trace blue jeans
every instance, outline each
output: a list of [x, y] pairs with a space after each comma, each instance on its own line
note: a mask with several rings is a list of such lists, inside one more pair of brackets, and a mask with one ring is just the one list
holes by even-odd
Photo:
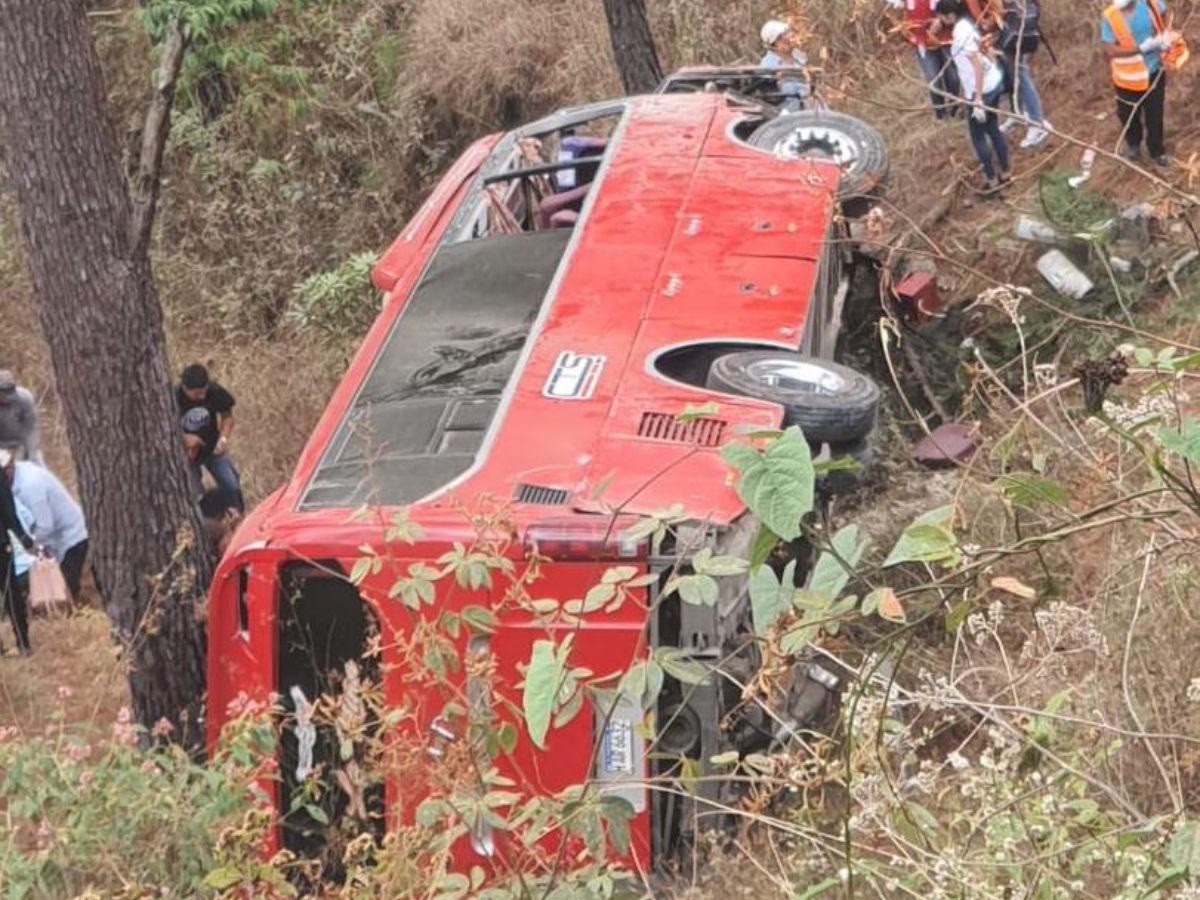
[[923, 56], [918, 52], [917, 56], [924, 80], [929, 87], [933, 106], [938, 117], [942, 118], [952, 109], [960, 92], [960, 87], [957, 72], [946, 47], [929, 48]]
[[227, 452], [222, 454], [212, 454], [200, 461], [199, 465], [206, 469], [213, 478], [217, 486], [224, 494], [227, 502], [237, 508], [239, 512], [244, 512], [244, 501], [240, 484], [240, 477]]
[[[1005, 89], [1013, 96], [1013, 107], [1014, 111], [1028, 118], [1034, 126], [1041, 126], [1044, 121], [1044, 110], [1026, 55], [1021, 55], [1019, 67], [1015, 57], [1006, 57], [1006, 78], [1009, 82]], [[1015, 85], [1011, 82], [1015, 79]]]
[[998, 173], [995, 163], [999, 162], [999, 172], [1006, 172], [1010, 169], [1008, 151], [1004, 135], [1000, 132], [998, 114], [994, 111], [1003, 95], [1003, 86], [990, 93], [983, 96], [983, 104], [989, 108], [985, 122], [977, 122], [972, 115], [968, 117], [970, 135], [974, 149], [988, 181], [996, 180]]

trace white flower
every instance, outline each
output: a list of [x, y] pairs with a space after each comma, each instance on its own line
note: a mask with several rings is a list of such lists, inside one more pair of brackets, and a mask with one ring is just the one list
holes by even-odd
[[970, 761], [957, 751], [952, 751], [947, 757], [947, 762], [957, 771], [963, 771], [970, 767]]

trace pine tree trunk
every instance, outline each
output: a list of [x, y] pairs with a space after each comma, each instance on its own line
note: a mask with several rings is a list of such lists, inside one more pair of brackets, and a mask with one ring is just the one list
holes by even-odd
[[121, 170], [115, 133], [108, 118], [102, 75], [85, 16], [85, 0], [6, 0], [0, 20], [0, 114], [9, 176], [16, 194], [40, 324], [50, 350], [90, 534], [91, 559], [106, 608], [125, 653], [135, 717], [147, 726], [164, 717], [177, 725], [176, 737], [191, 746], [203, 735], [198, 716], [204, 689], [205, 635], [196, 605], [210, 573], [206, 552], [192, 536], [199, 534], [189, 472], [182, 451], [166, 355], [162, 314], [145, 245], [138, 240], [132, 207]]
[[662, 73], [655, 46], [646, 17], [645, 0], [604, 0], [615, 62], [627, 94], [651, 93], [662, 79]]

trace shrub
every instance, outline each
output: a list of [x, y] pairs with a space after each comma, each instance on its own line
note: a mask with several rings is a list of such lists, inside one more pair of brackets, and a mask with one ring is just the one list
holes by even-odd
[[266, 801], [255, 781], [273, 761], [275, 735], [263, 718], [241, 717], [226, 733], [222, 747], [207, 766], [196, 762], [177, 746], [162, 742], [170, 726], [165, 722], [150, 735], [132, 723], [128, 708], [123, 709], [107, 741], [63, 721], [61, 709], [57, 725], [38, 737], [23, 737], [13, 728], [0, 728], [0, 806], [7, 810], [5, 852], [0, 855], [0, 882], [7, 898], [76, 896], [88, 890], [95, 896], [138, 896], [165, 886], [189, 896], [199, 891], [214, 862], [214, 836], [240, 822], [247, 810]]
[[314, 330], [332, 338], [358, 337], [370, 325], [379, 311], [378, 296], [370, 280], [371, 271], [378, 258], [375, 253], [365, 252], [352, 255], [337, 267], [308, 277], [296, 286], [291, 304], [287, 311], [287, 319], [302, 328]]

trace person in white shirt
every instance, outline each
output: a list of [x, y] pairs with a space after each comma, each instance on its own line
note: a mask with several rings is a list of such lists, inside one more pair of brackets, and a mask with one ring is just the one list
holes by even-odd
[[48, 470], [28, 461], [19, 461], [9, 458], [3, 470], [11, 485], [14, 498], [28, 508], [34, 519], [32, 535], [58, 562], [73, 601], [78, 602], [80, 582], [88, 548], [88, 534], [82, 510], [59, 480]]
[[951, 54], [958, 73], [964, 99], [970, 112], [968, 123], [973, 146], [983, 170], [984, 178], [982, 194], [993, 195], [1011, 176], [1008, 148], [999, 124], [997, 109], [1004, 90], [1003, 73], [998, 64], [983, 52], [980, 32], [968, 14], [965, 0], [939, 0], [937, 12], [944, 28], [952, 30]]
[[[761, 29], [760, 36], [766, 51], [760, 62], [761, 68], [789, 68], [793, 67], [803, 70], [806, 64], [806, 55], [795, 46], [796, 37], [790, 26], [782, 20], [773, 19], [766, 22]], [[804, 108], [804, 99], [809, 95], [809, 86], [803, 78], [788, 78], [780, 77], [779, 82], [779, 90], [781, 98], [780, 108], [785, 112], [795, 112]]]

